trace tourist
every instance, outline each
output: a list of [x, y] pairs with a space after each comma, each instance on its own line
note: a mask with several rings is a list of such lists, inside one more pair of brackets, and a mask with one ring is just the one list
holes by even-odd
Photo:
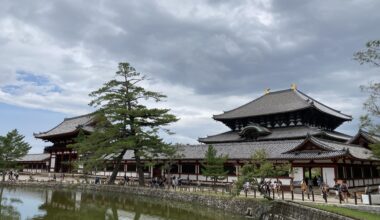
[[171, 184], [173, 189], [175, 189], [175, 188], [177, 184], [176, 183], [177, 181], [176, 176], [173, 176], [172, 179], [172, 183]]
[[344, 200], [347, 204], [348, 202], [348, 193], [349, 193], [347, 184], [345, 180], [344, 180], [342, 184], [340, 186], [340, 190], [342, 194], [342, 197], [341, 195], [343, 202]]
[[327, 204], [328, 189], [329, 191], [328, 185], [324, 183], [320, 184], [322, 185], [322, 194], [323, 198]]
[[17, 171], [15, 171], [14, 176], [15, 176], [15, 180], [18, 181], [18, 179], [19, 175]]
[[129, 183], [130, 179], [129, 177], [125, 175], [124, 178], [125, 184], [127, 185]]
[[317, 179], [317, 184], [319, 188], [322, 188], [323, 187], [322, 182], [322, 177], [319, 175]]
[[272, 184], [270, 180], [266, 182], [266, 193], [269, 197], [270, 196], [271, 190], [271, 186]]
[[250, 187], [250, 185], [249, 181], [247, 181], [243, 184], [243, 188], [246, 198]]
[[306, 180], [304, 178], [301, 183], [301, 190], [305, 195], [307, 188]]
[[12, 181], [13, 179], [13, 172], [11, 169], [8, 173], [8, 177], [9, 181]]
[[276, 187], [275, 185], [278, 199], [280, 199], [280, 192], [282, 187], [282, 183], [279, 179], [276, 183]]
[[309, 179], [307, 185], [308, 183], [308, 190], [310, 194], [313, 190], [313, 180], [311, 179]]
[[101, 177], [97, 176], [95, 178], [95, 184], [100, 184], [100, 178]]

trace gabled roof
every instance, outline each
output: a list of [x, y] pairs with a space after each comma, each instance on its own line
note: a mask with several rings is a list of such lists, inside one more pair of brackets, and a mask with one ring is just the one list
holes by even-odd
[[304, 151], [308, 143], [310, 143], [317, 147], [318, 148], [311, 150], [314, 151], [334, 151], [334, 148], [328, 146], [328, 145], [321, 143], [318, 141], [316, 140], [318, 139], [311, 136], [308, 136], [301, 144], [294, 148], [289, 151], [283, 153], [292, 153], [297, 152]]
[[92, 131], [92, 126], [90, 125], [94, 122], [95, 116], [95, 114], [91, 113], [92, 114], [88, 114], [70, 118], [65, 118], [64, 121], [52, 129], [48, 131], [39, 133], [36, 133], [33, 135], [37, 138], [41, 138], [42, 139], [55, 136], [67, 134], [71, 134], [71, 133], [79, 131], [79, 129], [83, 129], [90, 132]]
[[50, 159], [50, 154], [28, 154], [26, 155], [16, 161], [23, 162], [40, 162], [44, 161], [48, 159]]
[[282, 113], [291, 112], [304, 109], [310, 108], [314, 108], [326, 114], [339, 118], [343, 120], [352, 120], [351, 116], [344, 114], [319, 102], [303, 93], [295, 89], [289, 89], [269, 93], [262, 96], [250, 102], [235, 109], [227, 111], [222, 114], [212, 116], [216, 120], [233, 119], [266, 115]]
[[[318, 128], [306, 126], [297, 126], [293, 127], [274, 128], [270, 129], [271, 133], [265, 136], [258, 137], [256, 140], [258, 141], [273, 140], [280, 140], [289, 139], [304, 138], [308, 135], [319, 136], [325, 136], [332, 139], [340, 140], [345, 142], [351, 138], [351, 136], [341, 133], [334, 131], [325, 131]], [[204, 138], [199, 138], [198, 141], [204, 143], [216, 143], [231, 142], [248, 141], [244, 137], [240, 136], [238, 131], [230, 131], [222, 133], [216, 135], [208, 136]]]
[[[376, 160], [373, 157], [373, 153], [369, 150], [361, 147], [357, 145], [353, 145], [324, 139], [310, 136], [304, 140], [301, 144], [292, 149], [283, 153], [286, 155], [291, 155], [292, 153], [295, 157], [297, 155], [310, 153], [313, 154], [317, 153], [318, 154], [330, 154], [332, 155], [337, 154], [344, 155], [363, 160]], [[303, 151], [304, 146], [309, 142], [320, 148], [318, 149], [320, 150], [308, 151], [309, 150]]]
[[379, 135], [370, 133], [361, 129], [360, 129], [357, 134], [348, 141], [349, 144], [354, 143], [360, 137], [362, 137], [367, 140], [370, 144], [379, 143], [380, 141], [380, 137]]

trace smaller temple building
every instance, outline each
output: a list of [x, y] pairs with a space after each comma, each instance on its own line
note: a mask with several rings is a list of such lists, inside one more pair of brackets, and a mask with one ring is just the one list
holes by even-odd
[[[228, 155], [228, 160], [225, 165], [228, 175], [224, 182], [236, 181], [241, 167], [250, 160], [251, 156], [258, 150], [264, 150], [267, 154], [269, 160], [276, 164], [287, 162], [291, 164], [291, 169], [286, 176], [279, 177], [285, 186], [293, 182], [299, 182], [304, 179], [315, 179], [319, 177], [330, 186], [335, 185], [336, 181], [345, 180], [350, 187], [380, 184], [380, 160], [374, 157], [368, 145], [380, 142], [380, 136], [361, 130], [353, 137], [335, 130], [342, 124], [352, 120], [351, 116], [325, 105], [300, 91], [294, 85], [292, 88], [273, 92], [267, 90], [264, 95], [248, 103], [226, 112], [213, 116], [213, 119], [222, 123], [227, 127], [225, 132], [205, 137], [199, 139], [200, 144], [178, 146], [178, 150], [182, 155], [171, 168], [171, 174], [192, 181], [209, 181], [206, 177], [202, 175], [202, 161], [209, 145], [213, 145], [219, 154]], [[80, 130], [90, 133], [95, 125], [94, 117], [90, 114], [72, 118], [68, 118], [54, 128], [46, 132], [35, 134], [35, 137], [52, 143], [52, 146], [46, 147], [42, 157], [27, 155], [21, 162], [29, 168], [44, 164], [44, 170], [51, 172], [74, 172], [70, 163], [78, 158], [78, 154], [67, 146], [73, 143]], [[137, 177], [133, 151], [127, 151], [123, 158], [125, 164], [119, 172], [119, 176]], [[144, 169], [146, 177], [153, 177], [165, 175], [161, 166], [167, 158], [158, 158], [151, 161], [144, 161], [150, 164], [157, 164], [148, 166]], [[96, 175], [109, 176], [114, 166], [113, 161], [105, 161], [104, 170], [97, 171]]]

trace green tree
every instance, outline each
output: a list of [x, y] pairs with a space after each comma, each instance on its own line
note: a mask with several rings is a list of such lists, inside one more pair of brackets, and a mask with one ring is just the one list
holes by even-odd
[[163, 169], [166, 174], [167, 174], [166, 179], [167, 183], [167, 187], [170, 188], [172, 178], [171, 175], [171, 170], [173, 165], [179, 160], [184, 157], [183, 153], [181, 153], [182, 149], [181, 145], [177, 144], [174, 146], [170, 146], [166, 151], [165, 149], [165, 153], [163, 156], [165, 159], [161, 169]]
[[0, 136], [0, 169], [3, 175], [2, 174], [2, 178], [3, 182], [5, 179], [5, 172], [9, 169], [18, 167], [17, 166], [17, 160], [26, 155], [31, 148], [29, 144], [28, 143], [24, 141], [24, 136], [18, 133], [19, 132], [15, 129], [6, 134], [5, 136]]
[[202, 175], [210, 178], [213, 182], [213, 186], [215, 186], [218, 180], [224, 180], [229, 172], [224, 170], [224, 165], [225, 163], [228, 159], [228, 155], [223, 155], [217, 156], [217, 150], [211, 145], [209, 145], [207, 150], [205, 154], [205, 158], [202, 164], [204, 168], [202, 168]]
[[106, 83], [100, 88], [89, 95], [94, 99], [90, 102], [90, 106], [97, 107], [97, 123], [94, 132], [84, 137], [76, 144], [72, 146], [79, 151], [77, 152], [84, 156], [81, 163], [89, 169], [96, 167], [108, 160], [112, 160], [116, 163], [108, 183], [113, 184], [115, 180], [124, 155], [129, 150], [133, 151], [139, 177], [139, 184], [144, 186], [143, 164], [141, 159], [146, 159], [153, 158], [164, 153], [170, 148], [158, 135], [159, 131], [164, 131], [171, 135], [169, 130], [162, 127], [178, 120], [175, 116], [169, 113], [170, 109], [154, 108], [150, 108], [143, 104], [143, 101], [152, 100], [156, 102], [162, 101], [166, 96], [160, 93], [149, 91], [139, 85], [147, 78], [138, 72], [128, 63], [120, 63], [114, 79]]
[[260, 181], [266, 178], [277, 178], [285, 175], [289, 172], [290, 168], [290, 163], [275, 164], [268, 160], [267, 159], [267, 153], [263, 149], [255, 152], [252, 156], [250, 161], [248, 162], [241, 168], [240, 173], [238, 180], [236, 184], [236, 194], [238, 194], [242, 188], [245, 182], [249, 182], [255, 186], [266, 198], [270, 199], [270, 196], [266, 195], [262, 190], [260, 186]]
[[367, 63], [372, 64], [376, 66], [380, 66], [380, 40], [371, 40], [373, 41], [369, 41], [366, 43], [366, 47], [365, 49], [358, 52], [354, 53], [354, 59], [358, 61], [361, 64], [365, 64]]
[[[380, 134], [380, 126], [379, 122], [380, 118], [380, 82], [372, 82], [367, 85], [363, 85], [360, 87], [362, 91], [368, 94], [368, 99], [364, 102], [363, 106], [367, 113], [360, 118], [361, 122], [360, 127], [365, 129], [371, 133], [376, 134]], [[366, 49], [355, 53], [353, 58], [361, 64], [371, 64], [377, 67], [380, 67], [380, 40], [373, 40], [366, 43]], [[380, 158], [380, 143], [376, 143], [369, 146], [372, 148], [373, 152], [376, 157]]]

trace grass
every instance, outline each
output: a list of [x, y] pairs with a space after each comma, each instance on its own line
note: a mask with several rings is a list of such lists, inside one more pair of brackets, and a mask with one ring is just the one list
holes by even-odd
[[372, 213], [365, 211], [358, 210], [346, 208], [344, 207], [340, 207], [332, 205], [314, 204], [307, 204], [307, 206], [311, 206], [311, 207], [315, 208], [334, 213], [338, 214], [352, 218], [362, 220], [379, 220], [380, 218], [379, 214]]

